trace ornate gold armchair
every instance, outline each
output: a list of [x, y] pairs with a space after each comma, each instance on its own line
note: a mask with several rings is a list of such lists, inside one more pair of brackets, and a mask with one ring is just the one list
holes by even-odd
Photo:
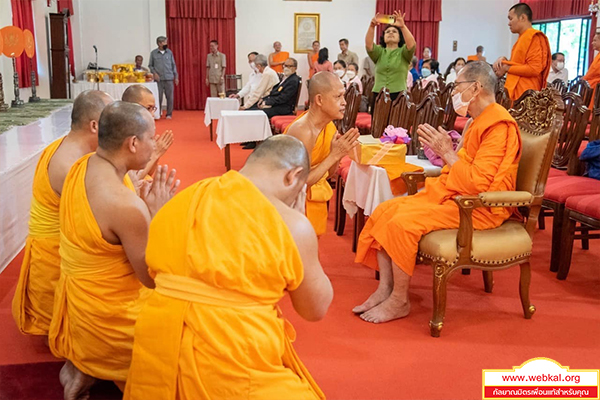
[[[518, 170], [516, 191], [492, 192], [481, 193], [477, 196], [459, 196], [454, 199], [460, 214], [460, 225], [458, 229], [434, 231], [422, 237], [419, 246], [418, 263], [431, 265], [434, 271], [433, 282], [433, 316], [430, 322], [430, 331], [432, 336], [439, 337], [443, 324], [446, 306], [446, 285], [453, 273], [464, 268], [478, 269], [483, 271], [485, 291], [491, 293], [493, 286], [493, 278], [492, 271], [500, 270], [519, 265], [521, 270], [520, 279], [520, 296], [525, 318], [530, 319], [536, 309], [529, 301], [530, 271], [529, 259], [531, 254], [533, 235], [542, 203], [545, 186], [550, 166], [563, 120], [563, 103], [559, 96], [552, 89], [545, 89], [540, 92], [533, 92], [510, 111], [519, 124], [522, 140], [522, 155]], [[508, 220], [499, 227], [494, 229], [479, 231], [473, 229], [472, 212], [478, 207], [518, 207], [525, 221]], [[417, 183], [425, 181], [424, 173], [406, 173], [402, 175], [406, 182], [409, 195], [417, 192]]]

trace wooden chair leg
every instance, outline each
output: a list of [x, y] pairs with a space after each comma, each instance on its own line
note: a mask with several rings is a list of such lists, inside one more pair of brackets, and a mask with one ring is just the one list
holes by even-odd
[[520, 265], [520, 280], [519, 284], [520, 290], [520, 297], [524, 314], [525, 319], [530, 319], [536, 310], [535, 306], [530, 303], [529, 295], [529, 291], [531, 278], [531, 270], [529, 261]]
[[433, 315], [429, 324], [431, 337], [439, 337], [442, 330], [446, 307], [447, 287], [447, 271], [445, 265], [434, 265], [433, 288]]
[[491, 271], [482, 271], [484, 285], [484, 289], [486, 293], [492, 293], [494, 284], [493, 277], [493, 272]]
[[567, 278], [570, 269], [574, 239], [576, 225], [576, 221], [569, 218], [569, 213], [567, 210], [565, 213], [562, 230], [562, 248], [559, 257], [557, 279], [564, 280]]
[[363, 228], [365, 223], [365, 219], [364, 210], [358, 206], [358, 210], [354, 218], [354, 225], [353, 238], [352, 251], [355, 252], [357, 251], [357, 247], [358, 239]]
[[[585, 250], [589, 250], [589, 239], [587, 238], [583, 238], [582, 240], [581, 238], [582, 245], [582, 249]], [[582, 235], [589, 235], [590, 230], [587, 228], [582, 227], [581, 232]]]
[[559, 261], [562, 244], [561, 240], [562, 238], [562, 233], [565, 205], [560, 203], [554, 211], [553, 219], [551, 256], [550, 271], [557, 272], [559, 268]]
[[344, 184], [343, 179], [339, 175], [336, 184], [336, 202], [335, 225], [335, 229], [337, 236], [341, 236], [344, 234], [346, 218], [346, 211], [343, 206]]
[[545, 230], [545, 216], [546, 216], [544, 208], [542, 207], [540, 210], [539, 216], [538, 217], [538, 221], [539, 229], [541, 230]]

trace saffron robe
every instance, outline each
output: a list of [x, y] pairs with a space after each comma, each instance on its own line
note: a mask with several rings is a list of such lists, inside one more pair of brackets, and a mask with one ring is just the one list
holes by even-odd
[[60, 265], [59, 244], [60, 240], [59, 221], [59, 213], [60, 197], [51, 186], [48, 171], [49, 163], [65, 137], [53, 141], [42, 153], [35, 171], [29, 225], [29, 231], [24, 250], [24, 256], [16, 289], [12, 304], [12, 313], [18, 328], [23, 334], [47, 335], [52, 317], [55, 290], [60, 274]]
[[[333, 191], [327, 180], [329, 174], [327, 171], [316, 183], [307, 188], [306, 207], [306, 215], [318, 236], [322, 235], [326, 232], [328, 213], [327, 202], [333, 197]], [[334, 122], [329, 122], [326, 126], [319, 134], [316, 139], [311, 155], [311, 169], [315, 167], [323, 161], [330, 154], [332, 141], [337, 132]], [[286, 134], [293, 123], [302, 117], [306, 112], [300, 115], [285, 129], [284, 134]]]
[[292, 348], [295, 333], [290, 323], [282, 319], [277, 304], [287, 291], [297, 289], [303, 278], [303, 268], [299, 252], [286, 224], [275, 207], [252, 182], [236, 171], [231, 171], [222, 176], [200, 181], [181, 192], [162, 208], [151, 223], [146, 258], [150, 274], [155, 277], [156, 288], [140, 314], [136, 325], [133, 357], [124, 400], [170, 399], [206, 400], [211, 399], [318, 399], [324, 396]]
[[[317, 51], [311, 58], [313, 65], [316, 65], [318, 61], [318, 53]], [[309, 65], [309, 80], [316, 72], [316, 71], [313, 67], [312, 69]]]
[[[145, 300], [152, 291], [144, 287], [138, 279], [121, 245], [110, 244], [104, 239], [88, 202], [85, 181], [90, 153], [78, 160], [71, 169], [64, 182], [60, 210], [60, 238], [61, 274], [56, 288], [53, 318], [50, 326], [49, 339], [50, 349], [55, 356], [68, 359], [82, 372], [100, 379], [124, 382], [127, 377], [133, 345], [134, 324]], [[133, 185], [126, 174], [125, 181], [129, 189], [133, 190]]]
[[531, 28], [521, 34], [512, 49], [511, 60], [504, 61], [503, 63], [510, 66], [506, 79], [505, 86], [511, 100], [515, 101], [527, 90], [531, 89], [537, 91], [547, 86], [547, 79], [551, 66], [551, 52], [548, 38], [540, 31]]
[[[278, 53], [273, 53], [272, 60], [274, 63], [285, 62], [289, 57], [289, 53], [287, 52], [281, 51]], [[283, 65], [277, 65], [273, 66], [269, 66], [276, 72], [279, 73], [283, 73]]]
[[[451, 168], [445, 165], [439, 178], [427, 178], [424, 190], [413, 196], [394, 198], [379, 205], [367, 221], [359, 238], [356, 261], [377, 270], [377, 251], [384, 249], [394, 262], [408, 275], [412, 275], [415, 265], [419, 242], [422, 236], [432, 231], [444, 229], [456, 229], [459, 225], [459, 210], [453, 199], [460, 195], [474, 195], [489, 191], [508, 191], [515, 190], [518, 165], [520, 157], [521, 141], [517, 124], [508, 111], [498, 104], [494, 103], [486, 108], [473, 122], [464, 135], [463, 148], [457, 153], [460, 159]], [[498, 227], [512, 214], [512, 210], [504, 208], [478, 208], [473, 213], [474, 228], [480, 230]]]
[[600, 81], [600, 53], [594, 59], [586, 74], [584, 75], [582, 79], [586, 80], [590, 85], [594, 91], [589, 108], [593, 110], [594, 101], [596, 94], [596, 86]]

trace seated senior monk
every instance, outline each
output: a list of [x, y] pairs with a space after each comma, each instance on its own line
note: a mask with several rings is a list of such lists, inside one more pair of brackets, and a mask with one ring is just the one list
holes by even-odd
[[[150, 161], [145, 168], [137, 172], [134, 179], [137, 179], [145, 177], [154, 173], [158, 164], [160, 157], [162, 157], [170, 147], [174, 141], [174, 137], [171, 130], [167, 130], [163, 134], [154, 136], [154, 138], [156, 145]], [[146, 109], [153, 115], [156, 110], [156, 100], [152, 92], [146, 87], [142, 85], [131, 85], [123, 92], [122, 101], [139, 104]], [[130, 176], [132, 176], [134, 172], [130, 171]]]
[[154, 149], [154, 120], [144, 108], [136, 104], [118, 101], [106, 107], [100, 116], [97, 152], [83, 157], [74, 164], [65, 180], [60, 207], [60, 238], [61, 274], [56, 289], [53, 316], [49, 333], [50, 349], [54, 355], [68, 360], [60, 373], [60, 380], [64, 387], [65, 400], [73, 400], [85, 397], [95, 378], [114, 381], [123, 389], [131, 359], [134, 325], [138, 314], [154, 283], [148, 274], [145, 256], [150, 220], [173, 195], [179, 184], [174, 178], [174, 169], [167, 175], [167, 167], [158, 167], [152, 183], [146, 182], [136, 197], [126, 171], [142, 169], [148, 162]]
[[37, 165], [33, 181], [33, 193], [30, 214], [29, 229], [18, 283], [12, 305], [12, 313], [18, 328], [23, 334], [47, 335], [52, 317], [55, 288], [60, 276], [59, 233], [59, 207], [64, 180], [72, 165], [81, 157], [96, 150], [98, 143], [98, 121], [105, 106], [114, 101], [109, 95], [101, 91], [89, 90], [80, 94], [74, 101], [71, 117], [71, 130], [67, 135], [52, 142], [42, 153]]
[[184, 190], [163, 207], [151, 224], [146, 258], [151, 276], [155, 276], [156, 288], [140, 314], [135, 329], [133, 357], [124, 398], [128, 400], [167, 399], [317, 399], [325, 397], [296, 354], [291, 343], [295, 335], [292, 325], [283, 319], [277, 304], [287, 292], [297, 313], [306, 320], [317, 321], [324, 317], [333, 298], [333, 289], [318, 260], [318, 244], [310, 222], [294, 206], [303, 206], [302, 190], [310, 171], [308, 153], [301, 142], [289, 136], [279, 135], [265, 140], [250, 156], [240, 172], [231, 171], [222, 176], [203, 180]]
[[309, 93], [310, 108], [298, 117], [287, 128], [284, 133], [297, 138], [303, 142], [310, 155], [311, 170], [307, 180], [306, 215], [311, 222], [318, 236], [325, 234], [328, 214], [327, 202], [332, 198], [333, 191], [326, 179], [333, 175], [337, 170], [340, 160], [358, 145], [359, 132], [355, 127], [339, 135], [332, 120], [343, 119], [346, 103], [344, 96], [345, 92], [344, 85], [336, 75], [330, 72], [323, 71], [314, 75], [310, 80]]
[[[453, 199], [457, 196], [476, 195], [482, 192], [515, 190], [517, 169], [521, 153], [520, 133], [516, 122], [504, 108], [495, 102], [495, 88], [497, 79], [491, 67], [482, 61], [467, 63], [458, 74], [453, 92], [453, 105], [458, 115], [464, 116], [468, 113], [474, 119], [463, 135], [462, 148], [457, 152], [453, 150], [452, 141], [445, 130], [427, 125], [418, 126], [418, 132], [421, 142], [429, 146], [446, 163], [439, 177], [426, 179], [425, 189], [413, 196], [396, 198], [380, 204], [366, 223], [359, 239], [356, 260], [380, 271], [380, 281], [377, 290], [361, 305], [353, 309], [363, 320], [374, 323], [381, 323], [406, 316], [410, 310], [408, 291], [410, 280], [414, 270], [419, 242], [422, 236], [435, 230], [459, 228], [459, 210]], [[511, 211], [504, 208], [479, 208], [473, 212], [474, 228], [480, 230], [498, 227], [511, 216]]]

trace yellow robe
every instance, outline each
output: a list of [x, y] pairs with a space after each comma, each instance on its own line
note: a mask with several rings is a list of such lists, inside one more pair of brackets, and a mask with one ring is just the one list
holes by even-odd
[[[306, 216], [310, 221], [317, 235], [320, 236], [326, 232], [328, 213], [327, 202], [333, 197], [333, 191], [327, 180], [330, 174], [326, 173], [320, 180], [307, 189], [306, 209]], [[332, 141], [337, 132], [334, 122], [330, 122], [319, 134], [315, 142], [311, 155], [311, 168], [313, 168], [322, 162], [330, 154]], [[293, 123], [303, 116], [306, 112], [300, 115], [285, 129], [284, 134], [286, 134]]]
[[52, 315], [55, 288], [60, 275], [60, 267], [59, 244], [60, 239], [59, 224], [59, 212], [60, 198], [51, 186], [48, 173], [48, 166], [53, 156], [65, 138], [61, 138], [51, 143], [42, 153], [37, 165], [33, 182], [33, 193], [30, 213], [29, 232], [26, 242], [19, 279], [12, 305], [13, 316], [19, 330], [24, 334], [47, 335]]
[[[141, 284], [129, 262], [122, 246], [110, 244], [104, 240], [87, 200], [85, 180], [90, 153], [76, 162], [65, 179], [61, 200], [60, 215], [60, 235], [61, 275], [56, 288], [53, 318], [50, 326], [49, 339], [50, 349], [55, 356], [68, 359], [84, 373], [103, 380], [126, 381], [133, 345], [134, 324], [145, 300], [151, 292]], [[126, 176], [126, 186], [133, 190], [130, 179]]]
[[247, 178], [234, 170], [220, 177], [205, 179], [185, 189], [164, 206], [152, 221], [146, 258], [151, 275], [155, 276], [156, 288], [140, 314], [136, 325], [133, 358], [124, 396], [125, 400], [174, 399], [202, 400], [233, 399], [318, 399], [324, 396], [292, 348], [295, 333], [291, 324], [282, 318], [277, 304], [287, 291], [296, 289], [303, 280], [303, 268], [297, 248], [287, 226], [274, 206]]
[[510, 62], [507, 60], [502, 63], [510, 66], [506, 79], [505, 86], [508, 92], [510, 99], [514, 101], [518, 99], [525, 91], [530, 89], [538, 91], [547, 86], [547, 78], [549, 74], [551, 66], [551, 51], [547, 37], [540, 31], [531, 28], [520, 35], [512, 50]]
[[[377, 251], [384, 249], [395, 263], [409, 275], [413, 274], [419, 242], [423, 235], [436, 230], [459, 228], [459, 212], [453, 198], [459, 195], [476, 195], [482, 192], [515, 190], [518, 165], [520, 158], [521, 140], [517, 124], [508, 111], [498, 104], [494, 103], [486, 108], [473, 122], [464, 135], [463, 148], [457, 153], [460, 159], [450, 168], [446, 166], [438, 178], [427, 178], [424, 190], [413, 196], [395, 198], [380, 204], [366, 223], [358, 242], [356, 261], [377, 270]], [[474, 228], [480, 230], [497, 227], [510, 217], [512, 210], [504, 208], [478, 208], [473, 213]]]
[[586, 80], [590, 85], [594, 91], [589, 108], [592, 109], [594, 104], [594, 101], [596, 93], [596, 86], [600, 81], [600, 53], [594, 59], [587, 72], [582, 79]]
[[[289, 57], [289, 53], [287, 52], [281, 51], [278, 53], [273, 53], [272, 61], [275, 63], [281, 62], [285, 62]], [[283, 65], [279, 65], [275, 66], [271, 66], [272, 69], [278, 73], [283, 73]]]

